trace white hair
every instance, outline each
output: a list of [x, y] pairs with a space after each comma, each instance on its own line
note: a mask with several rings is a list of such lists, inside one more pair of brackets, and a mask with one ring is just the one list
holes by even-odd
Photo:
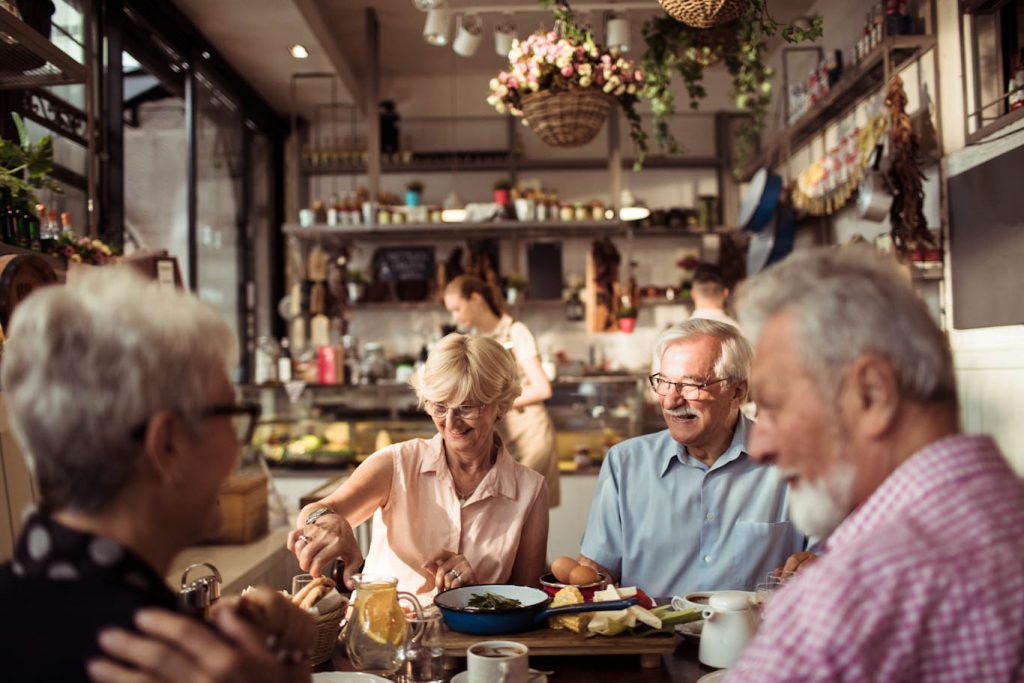
[[841, 249], [817, 248], [798, 251], [742, 284], [739, 290], [737, 308], [743, 329], [755, 340], [768, 319], [781, 314], [792, 314], [798, 344], [808, 372], [822, 388], [825, 396], [836, 398], [844, 369], [863, 354], [878, 354], [889, 362], [898, 380], [900, 388], [910, 398], [923, 402], [945, 402], [957, 405], [951, 353], [947, 339], [932, 318], [925, 304], [891, 263], [869, 248], [853, 246]]
[[451, 333], [443, 338], [431, 351], [426, 362], [410, 380], [410, 384], [416, 392], [421, 404], [426, 401], [456, 405], [467, 401], [481, 405], [494, 404], [497, 408], [497, 415], [502, 416], [510, 409], [514, 401], [521, 393], [521, 384], [514, 355], [495, 339]]
[[131, 478], [142, 446], [133, 436], [159, 410], [177, 411], [192, 434], [197, 434], [211, 378], [237, 361], [237, 340], [215, 309], [186, 292], [162, 289], [126, 267], [104, 267], [91, 270], [70, 286], [50, 286], [32, 294], [15, 311], [4, 351], [2, 381], [13, 430], [25, 452], [37, 480], [43, 505], [96, 512], [111, 502]]
[[749, 375], [753, 353], [750, 345], [739, 330], [733, 325], [709, 319], [693, 318], [673, 326], [661, 333], [656, 344], [655, 358], [652, 363], [652, 373], [661, 371], [661, 359], [664, 353], [670, 346], [695, 340], [704, 337], [712, 337], [719, 341], [720, 351], [714, 367], [715, 377], [737, 381], [746, 381]]

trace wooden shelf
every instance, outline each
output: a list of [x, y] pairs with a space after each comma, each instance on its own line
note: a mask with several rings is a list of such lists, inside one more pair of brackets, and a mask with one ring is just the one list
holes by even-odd
[[471, 239], [488, 237], [526, 239], [585, 237], [675, 237], [691, 239], [700, 238], [709, 231], [694, 232], [684, 228], [671, 228], [664, 226], [640, 227], [617, 221], [565, 221], [531, 222], [503, 221], [486, 223], [411, 223], [371, 226], [332, 226], [321, 224], [310, 227], [302, 227], [296, 224], [285, 224], [281, 230], [286, 234], [309, 240], [323, 239], [344, 241], [361, 240], [385, 241], [402, 240]]
[[[0, 10], [0, 35], [6, 50], [13, 51], [13, 56], [4, 52], [4, 70], [0, 75], [0, 90], [33, 88], [37, 87], [85, 82], [87, 75], [87, 69], [53, 44], [45, 37], [9, 12]], [[19, 61], [26, 61], [27, 69], [18, 71]], [[46, 60], [43, 65], [37, 67], [38, 59]]]
[[772, 166], [779, 162], [784, 149], [796, 150], [864, 97], [884, 84], [887, 55], [891, 63], [891, 70], [893, 74], [937, 45], [935, 37], [929, 35], [912, 35], [908, 36], [893, 36], [886, 38], [858, 64], [844, 71], [839, 81], [824, 97], [790, 125], [753, 159], [740, 170], [740, 180], [747, 181], [761, 166]]
[[[602, 158], [580, 159], [533, 159], [513, 158], [504, 152], [470, 154], [465, 157], [442, 154], [429, 158], [415, 158], [408, 163], [396, 162], [383, 162], [381, 174], [410, 174], [495, 171], [507, 173], [513, 171], [572, 170], [608, 170], [608, 161]], [[717, 170], [721, 165], [721, 161], [715, 157], [651, 156], [645, 160], [644, 169], [702, 169]], [[323, 175], [359, 175], [367, 173], [366, 165], [361, 161], [357, 163], [338, 163], [318, 165], [303, 164], [302, 172], [312, 176]], [[623, 159], [623, 168], [632, 168], [633, 159]]]

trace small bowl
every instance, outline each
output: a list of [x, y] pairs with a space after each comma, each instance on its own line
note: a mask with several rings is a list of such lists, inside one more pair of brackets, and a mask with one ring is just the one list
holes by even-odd
[[[576, 586], [580, 591], [585, 601], [590, 603], [593, 599], [593, 595], [596, 591], [603, 590], [609, 584], [608, 577], [604, 574], [598, 571], [599, 581], [594, 583]], [[553, 597], [559, 590], [573, 584], [559, 583], [552, 573], [549, 572], [541, 576], [539, 580], [544, 591]]]

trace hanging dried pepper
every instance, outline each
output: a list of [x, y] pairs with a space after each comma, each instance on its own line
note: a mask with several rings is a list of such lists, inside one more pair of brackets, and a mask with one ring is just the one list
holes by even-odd
[[890, 166], [886, 175], [889, 187], [894, 196], [890, 212], [891, 234], [894, 245], [900, 255], [906, 256], [924, 245], [934, 246], [934, 239], [928, 228], [923, 212], [923, 181], [925, 177], [917, 164], [918, 142], [913, 130], [910, 119], [906, 112], [907, 98], [900, 75], [895, 75], [891, 80], [885, 102], [890, 114]]

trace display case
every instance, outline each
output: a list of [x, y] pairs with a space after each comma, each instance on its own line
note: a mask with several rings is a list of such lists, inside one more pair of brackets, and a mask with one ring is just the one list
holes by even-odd
[[[304, 385], [298, 382], [285, 385], [244, 386], [240, 388], [243, 399], [262, 404], [262, 416], [254, 438], [254, 447], [265, 455], [270, 466], [297, 469], [349, 468], [383, 446], [412, 438], [432, 436], [436, 431], [433, 422], [418, 406], [415, 394], [407, 384], [391, 382], [360, 385]], [[578, 456], [599, 462], [610, 445], [641, 433], [643, 428], [643, 378], [633, 375], [582, 375], [560, 377], [552, 384], [553, 396], [546, 402], [555, 425], [559, 458], [570, 463]]]

